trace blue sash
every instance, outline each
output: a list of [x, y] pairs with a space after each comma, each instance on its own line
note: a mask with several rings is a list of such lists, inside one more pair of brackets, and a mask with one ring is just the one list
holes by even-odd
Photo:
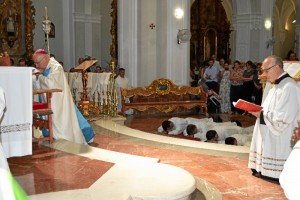
[[[89, 142], [93, 137], [94, 139], [95, 134], [92, 128], [85, 118], [83, 116], [75, 104], [74, 105], [75, 109], [79, 125], [82, 132], [85, 138], [86, 142]], [[42, 131], [42, 133], [44, 137], [48, 137], [49, 134], [48, 129], [43, 128]]]
[[[48, 129], [43, 128], [42, 130], [42, 134], [44, 137], [48, 137], [49, 136], [49, 132]], [[49, 75], [50, 69], [51, 68], [46, 68], [43, 73], [43, 75], [47, 77]], [[39, 94], [38, 97], [39, 98], [39, 102], [43, 102], [42, 94]]]
[[74, 105], [75, 109], [80, 128], [82, 131], [85, 138], [86, 142], [89, 142], [95, 135], [95, 134], [92, 128], [85, 118], [83, 116], [75, 104]]
[[48, 77], [50, 70], [50, 68], [46, 68], [43, 73], [44, 76]]

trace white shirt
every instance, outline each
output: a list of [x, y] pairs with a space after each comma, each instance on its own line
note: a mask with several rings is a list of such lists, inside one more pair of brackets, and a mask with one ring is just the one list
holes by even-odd
[[300, 141], [298, 141], [295, 145], [292, 151], [284, 165], [284, 168], [279, 178], [280, 184], [284, 191], [287, 198], [291, 200], [296, 200], [300, 199], [300, 188], [299, 190], [300, 178]]
[[206, 80], [208, 82], [214, 81], [216, 82], [218, 81], [219, 69], [215, 66], [210, 66], [206, 68], [204, 74], [203, 73], [203, 77], [205, 80], [207, 75], [210, 76], [210, 79]]

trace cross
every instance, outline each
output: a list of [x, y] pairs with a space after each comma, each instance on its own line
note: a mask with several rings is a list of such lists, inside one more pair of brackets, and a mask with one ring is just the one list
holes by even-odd
[[148, 26], [152, 29], [156, 28], [154, 27], [156, 26], [152, 23]]

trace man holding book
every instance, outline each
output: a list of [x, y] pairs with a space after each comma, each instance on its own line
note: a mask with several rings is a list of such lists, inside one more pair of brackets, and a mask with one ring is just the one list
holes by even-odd
[[249, 112], [257, 118], [253, 133], [253, 136], [250, 149], [249, 160], [248, 166], [252, 171], [254, 176], [259, 177], [263, 177], [275, 179], [277, 181], [283, 169], [283, 166], [291, 151], [292, 150], [291, 141], [293, 130], [297, 125], [297, 120], [300, 119], [300, 87], [283, 69], [283, 64], [282, 59], [276, 56], [269, 56], [264, 61], [262, 65], [262, 76], [266, 76], [267, 81], [271, 82], [273, 86], [268, 92], [262, 104], [263, 109], [261, 111]]

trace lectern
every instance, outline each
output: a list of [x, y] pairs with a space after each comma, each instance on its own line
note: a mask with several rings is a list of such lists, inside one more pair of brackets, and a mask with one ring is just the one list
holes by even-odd
[[89, 116], [90, 99], [88, 98], [87, 87], [88, 74], [86, 70], [90, 68], [92, 66], [98, 61], [96, 60], [86, 60], [74, 69], [75, 71], [79, 71], [82, 72], [82, 79], [83, 91], [80, 102], [78, 103], [78, 107], [82, 112], [84, 116]]

